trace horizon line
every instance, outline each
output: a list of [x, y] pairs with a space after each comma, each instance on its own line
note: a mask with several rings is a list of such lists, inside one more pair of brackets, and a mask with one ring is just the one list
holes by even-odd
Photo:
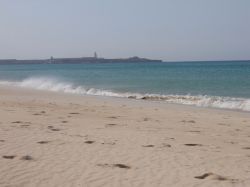
[[9, 58], [1, 59], [0, 57], [0, 61], [7, 60], [25, 61], [25, 60], [29, 61], [34, 60], [50, 60], [51, 58], [56, 59], [74, 59], [89, 58], [104, 59], [108, 59], [112, 60], [117, 59], [123, 59], [138, 58], [146, 59], [151, 60], [161, 60], [163, 62], [216, 62], [221, 61], [219, 62], [228, 61], [226, 62], [235, 61], [250, 61], [250, 59], [224, 59], [218, 60], [220, 59], [203, 60], [171, 60], [153, 59], [144, 57], [134, 56], [127, 57], [111, 58], [97, 57], [97, 58], [92, 56], [80, 57], [58, 57], [50, 56], [50, 58], [31, 58], [23, 59]]

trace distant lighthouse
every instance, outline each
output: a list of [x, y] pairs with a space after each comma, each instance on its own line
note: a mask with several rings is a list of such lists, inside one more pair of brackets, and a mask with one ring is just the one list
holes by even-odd
[[51, 55], [49, 62], [49, 63], [53, 63], [54, 59], [53, 55], [52, 57]]
[[96, 52], [94, 52], [94, 58], [98, 58], [98, 56]]

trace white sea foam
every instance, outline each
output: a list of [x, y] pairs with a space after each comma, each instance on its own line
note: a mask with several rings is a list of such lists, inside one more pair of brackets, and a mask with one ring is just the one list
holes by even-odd
[[8, 85], [21, 87], [34, 89], [68, 93], [86, 95], [90, 95], [107, 96], [128, 98], [159, 101], [164, 101], [170, 103], [175, 103], [182, 104], [199, 106], [206, 107], [210, 107], [230, 109], [248, 111], [250, 111], [250, 99], [242, 98], [223, 97], [215, 96], [197, 95], [199, 96], [185, 95], [167, 95], [151, 94], [129, 93], [128, 92], [124, 93], [115, 92], [110, 90], [104, 90], [92, 88], [87, 88], [83, 86], [76, 86], [71, 83], [63, 82], [53, 78], [29, 78], [19, 82], [7, 81], [0, 81], [0, 85]]

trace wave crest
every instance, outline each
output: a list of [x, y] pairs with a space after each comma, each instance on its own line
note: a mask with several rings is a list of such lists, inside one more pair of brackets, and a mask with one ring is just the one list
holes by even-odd
[[170, 103], [175, 103], [179, 104], [192, 105], [204, 107], [211, 107], [229, 109], [239, 110], [246, 111], [250, 111], [250, 99], [242, 98], [223, 97], [215, 96], [200, 95], [196, 96], [188, 95], [169, 95], [151, 94], [129, 93], [130, 92], [123, 93], [115, 92], [108, 90], [104, 90], [92, 88], [87, 88], [83, 86], [75, 86], [74, 84], [65, 82], [58, 81], [57, 79], [51, 78], [29, 78], [19, 82], [7, 81], [0, 81], [0, 84], [4, 85], [8, 85], [21, 87], [34, 89], [68, 93], [86, 95], [106, 96], [119, 97], [134, 99], [138, 99], [156, 101], [164, 101]]

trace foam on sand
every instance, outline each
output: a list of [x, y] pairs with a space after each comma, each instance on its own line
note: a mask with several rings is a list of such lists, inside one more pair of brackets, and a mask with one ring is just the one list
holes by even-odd
[[120, 92], [116, 92], [109, 90], [100, 89], [92, 88], [88, 88], [84, 86], [77, 86], [71, 83], [67, 82], [60, 81], [54, 78], [38, 77], [33, 77], [18, 81], [0, 81], [0, 84], [4, 85], [8, 85], [34, 89], [39, 90], [44, 90], [56, 92], [61, 92], [75, 94], [87, 95], [106, 96], [127, 98], [148, 100], [159, 101], [164, 101], [169, 103], [173, 103], [206, 107], [211, 107], [229, 109], [239, 110], [246, 111], [250, 111], [250, 99], [244, 98], [223, 97], [217, 96], [199, 95], [193, 96], [195, 95], [171, 95], [149, 94], [134, 93], [124, 92], [125, 93]]

